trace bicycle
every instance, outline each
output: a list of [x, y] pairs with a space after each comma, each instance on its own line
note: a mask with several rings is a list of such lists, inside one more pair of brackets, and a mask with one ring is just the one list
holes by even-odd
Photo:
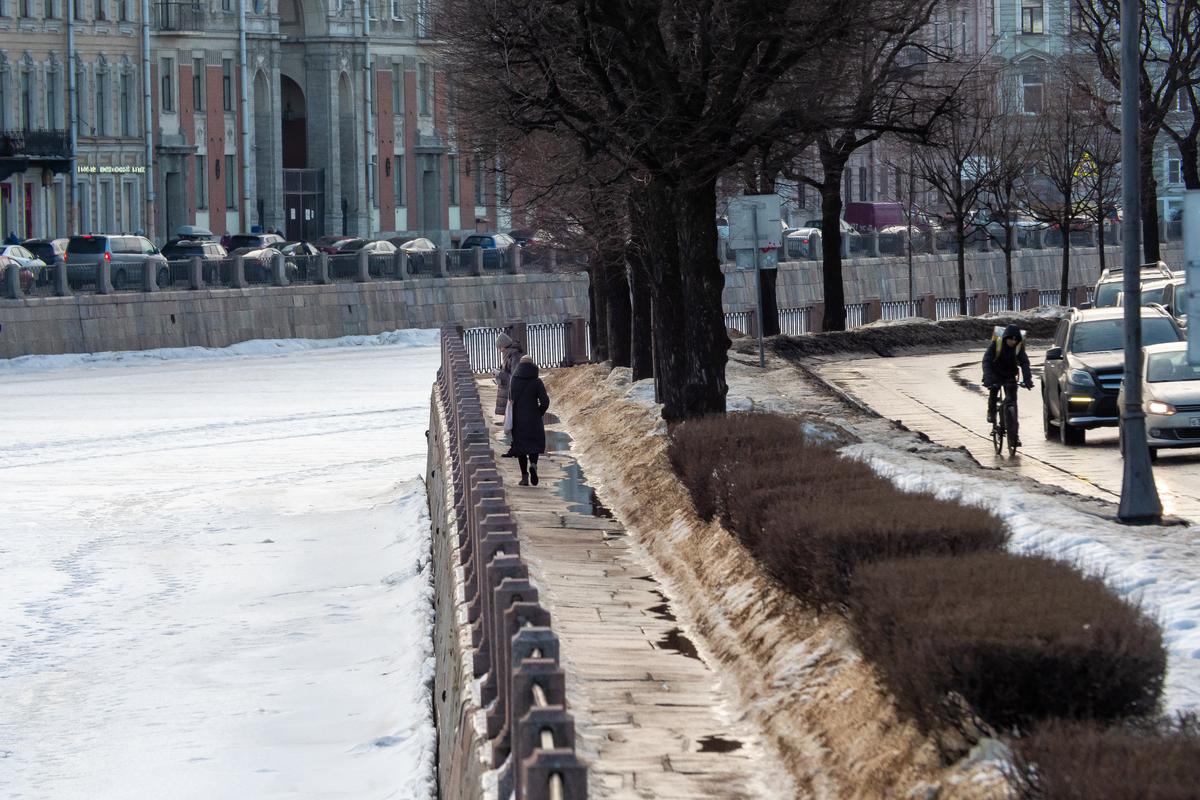
[[[1019, 444], [1017, 434], [1017, 382], [1011, 381], [1003, 384], [1004, 397], [997, 418], [992, 427], [991, 436], [996, 454], [1000, 455], [1003, 451], [1007, 439], [1008, 452], [1010, 457], [1015, 455]], [[1020, 384], [1027, 389], [1032, 389], [1032, 384]]]

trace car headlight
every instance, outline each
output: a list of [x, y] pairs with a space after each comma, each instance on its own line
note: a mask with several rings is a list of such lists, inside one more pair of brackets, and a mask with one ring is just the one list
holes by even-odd
[[1147, 403], [1146, 408], [1147, 412], [1158, 415], [1172, 415], [1176, 413], [1175, 407], [1171, 404], [1155, 400]]
[[1092, 375], [1085, 370], [1079, 369], [1072, 369], [1068, 376], [1068, 382], [1078, 386], [1094, 386], [1094, 381]]

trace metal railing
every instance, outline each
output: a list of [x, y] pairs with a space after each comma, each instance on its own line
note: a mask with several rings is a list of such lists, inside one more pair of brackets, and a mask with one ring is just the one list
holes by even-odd
[[1040, 290], [1038, 293], [1038, 303], [1043, 306], [1052, 305], [1059, 305], [1060, 297], [1060, 290], [1055, 289], [1053, 290]]
[[845, 321], [847, 330], [865, 325], [868, 320], [868, 303], [854, 303], [845, 305]]
[[502, 366], [500, 352], [496, 344], [496, 337], [506, 332], [506, 327], [476, 327], [463, 330], [462, 338], [473, 373], [490, 373], [499, 370]]
[[329, 257], [329, 273], [331, 280], [336, 282], [343, 281], [353, 281], [357, 279], [358, 273], [358, 253], [340, 253]]
[[794, 336], [808, 333], [812, 328], [811, 323], [812, 307], [803, 307], [799, 308], [789, 308], [779, 309], [779, 326], [781, 334]]
[[989, 313], [996, 313], [1010, 311], [1018, 311], [1022, 310], [1022, 295], [1014, 291], [1012, 305], [1010, 308], [1009, 299], [1007, 293], [997, 294], [990, 294], [988, 297], [988, 309]]
[[590, 361], [591, 354], [589, 325], [579, 318], [562, 322], [528, 323], [515, 322], [506, 326], [478, 327], [462, 329], [461, 334], [472, 371], [477, 374], [494, 372], [502, 368], [501, 356], [495, 340], [499, 334], [506, 334], [542, 369], [561, 367]]
[[725, 312], [724, 316], [726, 328], [737, 330], [744, 334], [750, 334], [751, 311], [734, 311], [732, 312]]
[[954, 317], [959, 316], [960, 312], [960, 302], [958, 297], [951, 297], [949, 298], [935, 298], [935, 320], [942, 320]]
[[473, 678], [477, 679], [493, 764], [500, 765], [497, 795], [525, 800], [554, 796], [569, 800], [587, 796], [587, 769], [574, 753], [574, 722], [567, 709], [564, 673], [560, 666], [560, 641], [552, 629], [550, 614], [540, 603], [539, 590], [531, 582], [502, 478], [491, 446], [488, 419], [484, 413], [465, 341], [455, 329], [443, 329], [441, 367], [437, 382], [437, 395], [447, 430], [450, 488], [455, 502], [454, 527], [447, 532], [455, 541], [464, 587], [467, 620], [471, 621]]
[[70, 139], [67, 131], [54, 129], [29, 129], [25, 130], [8, 130], [0, 131], [0, 157], [27, 156], [68, 158], [70, 153]]
[[881, 303], [881, 319], [890, 321], [919, 316], [919, 302], [911, 300], [904, 300], [900, 301], [885, 301]]
[[152, 5], [152, 23], [155, 29], [161, 31], [182, 31], [191, 32], [205, 30], [205, 13], [204, 4], [200, 2], [168, 0], [155, 0]]

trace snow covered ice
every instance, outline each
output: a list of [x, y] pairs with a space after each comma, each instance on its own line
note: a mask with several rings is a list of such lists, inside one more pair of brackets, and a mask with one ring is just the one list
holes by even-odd
[[0, 514], [0, 795], [6, 798], [432, 798], [435, 738], [427, 683], [432, 679], [429, 526], [423, 483], [430, 392], [440, 356], [434, 331], [324, 342], [254, 342], [220, 351], [195, 349], [16, 359], [0, 365]]

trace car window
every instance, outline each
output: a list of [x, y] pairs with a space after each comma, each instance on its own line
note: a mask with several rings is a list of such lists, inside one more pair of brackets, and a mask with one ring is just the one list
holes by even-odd
[[259, 248], [259, 237], [251, 235], [246, 235], [233, 235], [230, 239], [229, 249], [234, 249], [246, 247], [255, 248]]
[[[1124, 321], [1120, 318], [1108, 320], [1097, 320], [1085, 322], [1076, 325], [1072, 333], [1071, 351], [1075, 353], [1097, 352], [1123, 349], [1124, 343]], [[1161, 317], [1143, 317], [1142, 322], [1142, 330], [1143, 346], [1177, 341], [1181, 341], [1180, 333], [1168, 318]]]
[[1115, 281], [1107, 283], [1101, 283], [1096, 290], [1093, 305], [1097, 308], [1115, 307], [1117, 304], [1118, 296], [1122, 291], [1123, 286], [1121, 281]]
[[1059, 323], [1055, 333], [1054, 341], [1055, 345], [1061, 348], [1065, 345], [1067, 331], [1069, 327], [1069, 322], [1066, 320], [1061, 320]]
[[138, 238], [136, 241], [138, 242], [142, 253], [148, 255], [157, 253], [158, 251], [154, 244], [147, 239], [143, 238]]
[[1152, 383], [1178, 381], [1195, 381], [1200, 380], [1200, 365], [1192, 365], [1188, 363], [1186, 349], [1167, 353], [1159, 353], [1149, 355], [1147, 366], [1147, 381]]
[[73, 237], [69, 240], [68, 247], [68, 251], [73, 254], [97, 255], [104, 252], [105, 248], [105, 241], [103, 237]]

